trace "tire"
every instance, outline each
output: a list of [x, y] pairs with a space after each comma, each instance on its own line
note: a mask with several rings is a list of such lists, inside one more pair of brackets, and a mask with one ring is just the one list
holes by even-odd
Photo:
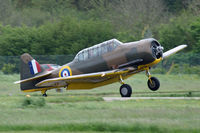
[[131, 97], [132, 91], [132, 90], [131, 86], [127, 84], [124, 84], [120, 87], [120, 91], [121, 97]]
[[47, 97], [47, 94], [45, 93], [41, 96], [46, 97]]
[[160, 84], [159, 80], [155, 77], [152, 77], [150, 78], [152, 82], [152, 84], [149, 79], [147, 83], [147, 84], [150, 90], [155, 91], [157, 91], [159, 89], [160, 85]]

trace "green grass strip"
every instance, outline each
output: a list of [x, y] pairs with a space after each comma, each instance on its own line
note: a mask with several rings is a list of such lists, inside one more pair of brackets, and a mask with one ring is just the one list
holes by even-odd
[[198, 131], [196, 130], [192, 130], [186, 129], [188, 130], [181, 129], [177, 129], [163, 128], [156, 125], [144, 126], [146, 125], [141, 124], [125, 125], [114, 124], [104, 123], [72, 123], [74, 124], [69, 124], [43, 125], [45, 126], [41, 125], [0, 125], [0, 131], [89, 131], [114, 132], [147, 132], [151, 133], [155, 132], [159, 133], [176, 132], [194, 132], [194, 133]]

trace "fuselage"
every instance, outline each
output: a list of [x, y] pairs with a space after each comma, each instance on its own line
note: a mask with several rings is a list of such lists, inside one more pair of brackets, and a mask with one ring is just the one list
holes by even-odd
[[[119, 77], [115, 76], [111, 78], [107, 77], [107, 79], [101, 78], [101, 82], [90, 83], [88, 82], [79, 82], [78, 80], [74, 83], [69, 84], [65, 82], [56, 82], [50, 85], [45, 86], [45, 88], [36, 86], [39, 82], [50, 79], [54, 79], [56, 78], [61, 79], [70, 76], [80, 75], [86, 74], [103, 72], [112, 70], [117, 71], [121, 69], [125, 69], [129, 68], [134, 69], [121, 75], [122, 78], [125, 79], [137, 73], [148, 69], [152, 66], [160, 62], [162, 58], [163, 54], [163, 49], [156, 39], [151, 38], [149, 39], [145, 39], [135, 42], [123, 43], [115, 39], [110, 40], [93, 46], [82, 50], [75, 56], [74, 60], [64, 65], [57, 69], [53, 70], [50, 72], [44, 71], [42, 76], [38, 77], [34, 77], [30, 78], [31, 76], [29, 70], [30, 69], [26, 61], [29, 60], [34, 60], [31, 56], [27, 54], [21, 55], [21, 63], [22, 69], [21, 80], [25, 79], [27, 81], [20, 84], [21, 90], [26, 91], [31, 91], [46, 90], [54, 88], [65, 87], [68, 89], [90, 89], [109, 84], [119, 81]], [[100, 81], [100, 79], [97, 80]]]
[[[82, 50], [77, 54], [73, 61], [64, 65], [59, 69], [54, 71], [52, 74], [53, 76], [62, 77], [74, 75], [91, 73], [98, 72], [106, 71], [110, 70], [117, 69], [120, 65], [128, 63], [132, 61], [140, 59], [141, 61], [138, 65], [143, 65], [151, 63], [158, 59], [162, 57], [162, 51], [163, 50], [159, 51], [155, 48], [160, 47], [161, 47], [157, 40], [156, 40], [152, 38], [148, 39], [144, 39], [139, 41], [126, 43], [122, 43], [115, 39], [110, 40]], [[68, 68], [68, 73], [64, 75], [63, 73], [62, 75], [62, 69], [66, 67], [67, 70]]]

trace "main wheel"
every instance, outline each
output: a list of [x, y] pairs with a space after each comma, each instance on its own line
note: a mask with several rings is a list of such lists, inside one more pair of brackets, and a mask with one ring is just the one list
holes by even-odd
[[123, 84], [120, 88], [120, 93], [122, 97], [131, 97], [132, 91], [132, 90], [131, 86], [127, 84]]
[[155, 77], [151, 77], [150, 80], [151, 78], [151, 82], [149, 79], [147, 83], [150, 90], [155, 91], [159, 89], [160, 85], [160, 84], [159, 80]]

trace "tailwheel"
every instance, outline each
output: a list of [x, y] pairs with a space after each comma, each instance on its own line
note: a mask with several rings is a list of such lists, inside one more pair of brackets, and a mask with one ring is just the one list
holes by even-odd
[[41, 96], [47, 97], [47, 94], [45, 93]]
[[123, 84], [120, 88], [120, 93], [122, 97], [131, 97], [132, 91], [132, 90], [131, 86], [127, 84]]
[[147, 83], [149, 88], [149, 89], [153, 91], [157, 91], [159, 89], [160, 85], [160, 84], [159, 80], [155, 77], [151, 77], [151, 79], [150, 77]]
[[41, 90], [42, 96], [47, 97], [46, 91], [48, 90], [43, 90], [42, 91]]

